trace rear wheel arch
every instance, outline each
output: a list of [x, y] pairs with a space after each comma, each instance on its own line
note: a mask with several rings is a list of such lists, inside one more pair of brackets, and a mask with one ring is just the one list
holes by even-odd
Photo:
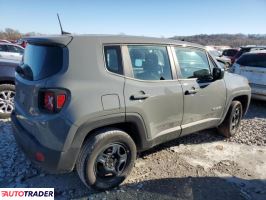
[[124, 180], [129, 174], [133, 168], [136, 157], [136, 147], [134, 142], [128, 134], [121, 130], [116, 128], [106, 128], [104, 129], [99, 129], [89, 140], [85, 140], [84, 144], [81, 149], [78, 157], [76, 165], [77, 171], [81, 179], [86, 186], [90, 186], [94, 188], [99, 190], [103, 190], [110, 189], [117, 186], [124, 181]]
[[119, 129], [125, 132], [132, 138], [136, 145], [138, 151], [140, 151], [146, 147], [147, 145], [146, 133], [146, 129], [143, 121], [141, 117], [137, 115], [133, 115], [127, 116], [127, 120], [125, 120], [125, 116], [108, 116], [108, 118], [103, 119], [92, 122], [87, 122], [80, 126], [76, 132], [74, 138], [71, 145], [76, 147], [81, 148], [86, 140], [98, 132], [100, 129], [113, 128]]

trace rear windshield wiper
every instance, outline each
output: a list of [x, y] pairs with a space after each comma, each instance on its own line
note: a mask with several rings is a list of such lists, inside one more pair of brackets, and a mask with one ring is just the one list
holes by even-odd
[[16, 66], [15, 70], [18, 74], [23, 75], [24, 73], [23, 74], [23, 70], [21, 66], [22, 65], [17, 65], [19, 66]]
[[18, 66], [17, 66], [15, 70], [20, 76], [28, 80], [33, 80], [33, 74], [31, 69], [27, 64], [23, 64]]

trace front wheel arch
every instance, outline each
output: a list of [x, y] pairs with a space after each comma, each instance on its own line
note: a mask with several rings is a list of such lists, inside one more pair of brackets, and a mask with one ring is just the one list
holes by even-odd
[[232, 102], [224, 120], [217, 128], [219, 133], [227, 138], [234, 136], [239, 128], [242, 118], [243, 114], [243, 110], [242, 105], [240, 101], [232, 101]]

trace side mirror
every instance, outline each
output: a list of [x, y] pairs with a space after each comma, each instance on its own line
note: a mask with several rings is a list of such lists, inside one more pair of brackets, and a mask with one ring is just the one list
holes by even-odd
[[208, 80], [212, 78], [209, 70], [205, 69], [201, 69], [201, 70], [196, 71], [193, 73], [193, 77], [198, 78], [200, 80]]
[[216, 67], [217, 68], [213, 68], [213, 70], [212, 74], [213, 80], [218, 80], [223, 79], [224, 75], [224, 69]]

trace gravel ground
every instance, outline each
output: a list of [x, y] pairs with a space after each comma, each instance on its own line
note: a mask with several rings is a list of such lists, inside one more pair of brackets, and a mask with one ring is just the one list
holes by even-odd
[[257, 101], [253, 101], [251, 105], [248, 113], [242, 121], [241, 127], [239, 131], [233, 138], [225, 139], [215, 133], [215, 130], [208, 130], [195, 134], [190, 135], [159, 146], [140, 155], [130, 176], [121, 187], [105, 192], [99, 192], [85, 188], [79, 179], [76, 172], [60, 175], [50, 175], [38, 169], [31, 164], [17, 147], [14, 141], [10, 121], [0, 121], [0, 187], [55, 187], [56, 199], [170, 199], [261, 199], [266, 200], [266, 146], [266, 102]]
[[166, 145], [181, 144], [195, 144], [199, 143], [217, 141], [221, 141], [232, 142], [242, 144], [262, 146], [266, 146], [266, 102], [253, 100], [250, 105], [248, 112], [244, 118], [242, 119], [240, 128], [235, 136], [225, 140], [225, 138], [216, 134], [216, 130], [210, 129], [212, 130], [206, 130], [180, 138], [177, 140]]

